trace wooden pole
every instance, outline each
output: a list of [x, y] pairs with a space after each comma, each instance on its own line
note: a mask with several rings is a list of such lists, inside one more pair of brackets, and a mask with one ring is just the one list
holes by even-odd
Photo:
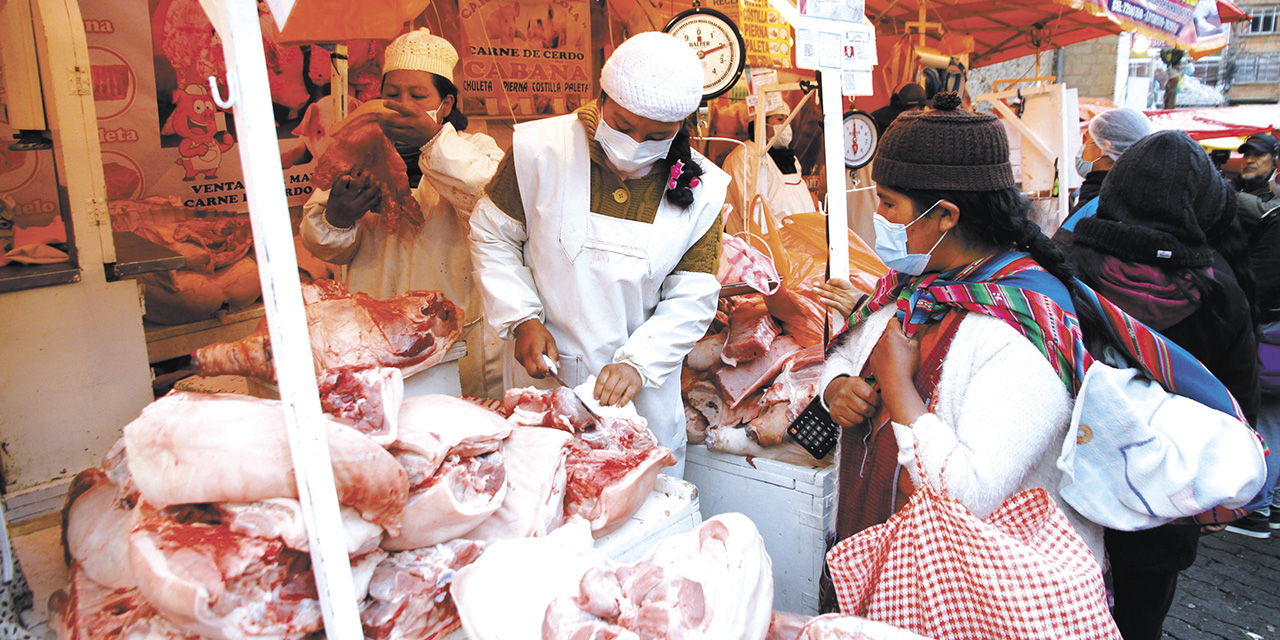
[[317, 389], [304, 305], [302, 299], [275, 122], [273, 116], [256, 0], [200, 0], [222, 40], [228, 75], [229, 96], [224, 101], [213, 85], [215, 101], [234, 109], [238, 149], [242, 166], [275, 368], [285, 417], [301, 507], [308, 532], [311, 560], [327, 636], [331, 640], [355, 640], [363, 637]]

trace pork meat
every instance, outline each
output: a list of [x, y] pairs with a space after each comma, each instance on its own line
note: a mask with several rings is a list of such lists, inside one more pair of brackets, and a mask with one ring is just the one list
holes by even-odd
[[91, 468], [80, 473], [73, 479], [64, 510], [64, 549], [89, 580], [110, 589], [128, 589], [137, 585], [128, 560], [129, 534], [133, 527], [136, 514], [133, 503], [116, 484], [112, 483], [105, 472], [98, 468]]
[[133, 640], [201, 640], [200, 636], [186, 632], [162, 617], [156, 609], [145, 600], [137, 588], [115, 589], [98, 584], [89, 578], [81, 566], [72, 566], [70, 582], [51, 595], [48, 602], [49, 626], [57, 635], [58, 640], [97, 640], [110, 639]]
[[[377, 300], [361, 292], [338, 298], [330, 297], [305, 305], [312, 351], [317, 373], [343, 368], [396, 367], [406, 377], [439, 363], [463, 331], [463, 311], [438, 291], [412, 291], [384, 300]], [[200, 375], [243, 375], [271, 381], [276, 377], [265, 318], [250, 336], [235, 342], [213, 344], [192, 352], [192, 364]]]
[[[285, 412], [280, 402], [241, 395], [174, 392], [148, 405], [139, 417], [124, 428], [129, 468], [143, 498], [157, 508], [179, 504], [219, 502], [250, 502], [272, 498], [297, 498], [297, 492], [285, 423]], [[356, 430], [323, 416], [339, 501], [356, 509], [365, 519], [398, 533], [400, 514], [407, 498], [409, 481], [404, 470], [390, 453]]]
[[424, 220], [421, 208], [413, 198], [407, 178], [407, 167], [382, 129], [380, 119], [389, 111], [383, 100], [372, 100], [361, 105], [338, 125], [329, 147], [318, 160], [312, 182], [322, 188], [329, 189], [338, 177], [357, 168], [369, 174], [380, 197], [369, 215], [376, 224], [384, 225], [390, 233], [410, 230], [422, 224]]
[[567, 452], [573, 437], [568, 433], [558, 430], [533, 427], [519, 427], [514, 430], [502, 447], [506, 461], [507, 492], [500, 508], [465, 536], [470, 539], [491, 543], [496, 541], [546, 535], [563, 523], [567, 473]]
[[360, 614], [366, 640], [436, 640], [456, 630], [460, 624], [456, 608], [449, 590], [458, 571], [478, 558], [483, 548], [481, 543], [465, 540], [455, 540], [444, 544], [416, 550], [392, 553], [376, 566], [368, 588], [368, 597], [361, 606]]
[[783, 335], [775, 340], [763, 356], [737, 366], [724, 367], [714, 372], [714, 376], [729, 406], [735, 406], [751, 395], [769, 384], [782, 369], [792, 355], [802, 348], [790, 335]]
[[325, 371], [319, 376], [318, 385], [322, 410], [334, 417], [350, 420], [354, 428], [368, 436], [377, 444], [385, 447], [397, 439], [399, 410], [404, 396], [403, 378], [399, 369], [390, 367], [378, 368], [342, 367]]
[[466, 534], [492, 515], [501, 505], [506, 493], [506, 472], [502, 452], [497, 450], [492, 452], [465, 458], [456, 454], [448, 456], [435, 473], [418, 486], [411, 487], [411, 492], [402, 514], [402, 526], [399, 535], [386, 537], [381, 544], [384, 549], [395, 551], [421, 548], [442, 543]]
[[735, 307], [729, 316], [729, 328], [728, 335], [721, 354], [721, 360], [731, 367], [762, 357], [766, 354], [781, 331], [762, 301], [761, 302], [757, 304], [741, 304]]

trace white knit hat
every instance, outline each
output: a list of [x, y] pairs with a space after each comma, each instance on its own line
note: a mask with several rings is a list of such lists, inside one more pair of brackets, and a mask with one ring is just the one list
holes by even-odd
[[459, 58], [457, 51], [446, 39], [433, 35], [426, 27], [398, 36], [386, 49], [384, 55], [383, 74], [396, 70], [412, 70], [429, 72], [453, 81], [453, 69]]
[[661, 122], [680, 122], [697, 109], [703, 97], [704, 74], [701, 63], [691, 48], [671, 35], [660, 32], [644, 32], [629, 38], [620, 45], [604, 64], [601, 75], [601, 87], [608, 97], [627, 110], [639, 116]]

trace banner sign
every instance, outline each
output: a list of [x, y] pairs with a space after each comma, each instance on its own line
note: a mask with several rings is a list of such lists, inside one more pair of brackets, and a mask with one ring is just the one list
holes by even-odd
[[460, 61], [457, 74], [463, 112], [469, 115], [556, 115], [570, 112], [595, 97], [592, 69], [589, 0], [550, 0], [544, 3], [521, 2], [517, 0], [463, 0], [458, 8], [461, 25]]
[[1220, 19], [1216, 0], [1058, 0], [1063, 4], [1083, 8], [1091, 13], [1107, 15], [1127, 27], [1164, 42], [1194, 52], [1218, 50], [1226, 45], [1229, 29]]
[[740, 26], [746, 46], [746, 65], [752, 67], [793, 68], [793, 43], [791, 29], [781, 13], [771, 7], [767, 0], [741, 0], [741, 22]]

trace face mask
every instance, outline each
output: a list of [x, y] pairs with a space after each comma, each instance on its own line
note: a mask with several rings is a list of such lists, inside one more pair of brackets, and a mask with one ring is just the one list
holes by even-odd
[[1077, 173], [1082, 177], [1087, 177], [1087, 175], [1092, 169], [1092, 162], [1086, 161], [1083, 158], [1084, 147], [1082, 146], [1079, 151], [1075, 161]]
[[942, 235], [927, 254], [909, 254], [907, 247], [907, 228], [924, 217], [940, 204], [940, 200], [910, 223], [904, 224], [890, 222], [878, 213], [872, 215], [876, 236], [875, 251], [889, 268], [899, 272], [917, 276], [922, 274], [927, 266], [932, 252], [940, 243], [946, 232]]
[[790, 122], [784, 126], [776, 126], [772, 127], [772, 133], [777, 137], [772, 148], [785, 148], [789, 146], [793, 138], [793, 132]]
[[438, 107], [432, 110], [427, 112], [427, 114], [433, 122], [439, 123], [437, 116], [440, 109], [439, 105]]
[[601, 118], [594, 138], [599, 141], [610, 163], [624, 178], [642, 175], [657, 161], [668, 156], [674, 137], [662, 140], [639, 142], [611, 127]]

